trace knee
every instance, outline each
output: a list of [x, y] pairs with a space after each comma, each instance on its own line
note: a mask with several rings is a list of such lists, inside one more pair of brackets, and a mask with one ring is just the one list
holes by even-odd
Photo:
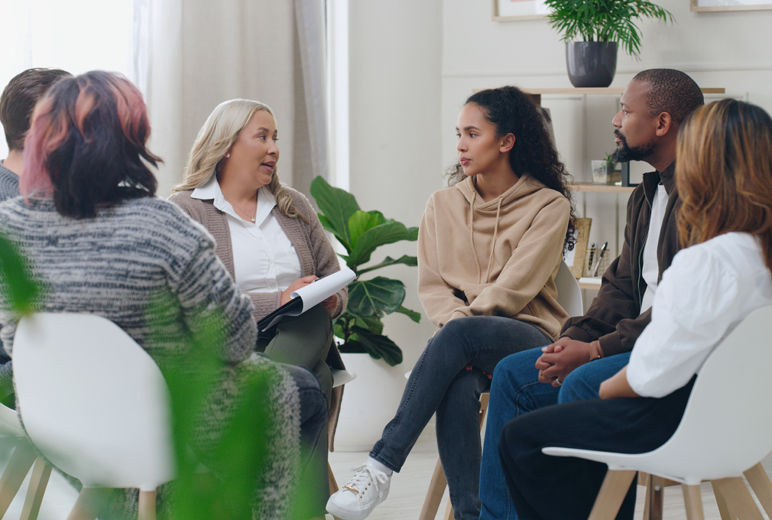
[[491, 385], [492, 394], [494, 387], [498, 389], [507, 388], [516, 388], [520, 387], [524, 372], [536, 372], [534, 365], [529, 356], [524, 356], [524, 352], [510, 355], [501, 360], [496, 366], [493, 373]]
[[560, 388], [558, 396], [558, 404], [591, 399], [598, 397], [598, 392], [588, 381], [580, 367], [572, 372], [568, 375]]

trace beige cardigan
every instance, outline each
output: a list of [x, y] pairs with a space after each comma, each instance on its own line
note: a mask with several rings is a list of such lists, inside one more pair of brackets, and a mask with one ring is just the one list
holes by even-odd
[[[282, 214], [276, 205], [271, 212], [279, 223], [297, 253], [301, 268], [301, 277], [315, 275], [321, 278], [340, 270], [337, 257], [313, 208], [304, 195], [290, 187], [285, 187], [286, 192], [290, 195], [297, 210], [307, 218], [310, 224], [299, 218], [291, 218]], [[235, 280], [233, 249], [226, 214], [215, 207], [212, 200], [199, 200], [191, 197], [192, 190], [174, 193], [169, 199], [179, 205], [191, 218], [204, 226], [214, 236], [216, 243], [215, 253], [224, 264], [231, 276]], [[257, 321], [272, 312], [280, 306], [281, 292], [272, 293], [247, 293], [255, 306], [254, 316]], [[339, 387], [332, 390], [329, 431], [329, 449], [333, 452], [334, 434], [340, 409], [343, 387]], [[326, 361], [331, 368], [343, 369], [344, 365], [337, 348], [333, 345]], [[337, 293], [338, 299], [337, 308], [332, 315], [333, 319], [343, 313], [347, 302], [347, 287]]]
[[557, 339], [562, 323], [569, 317], [557, 301], [557, 291], [554, 279], [559, 266], [570, 213], [570, 203], [564, 196], [532, 178], [523, 176], [512, 187], [496, 199], [486, 202], [481, 199], [471, 177], [453, 186], [434, 193], [429, 199], [420, 228], [418, 245], [419, 295], [427, 315], [438, 328], [452, 319], [468, 316], [483, 315], [511, 317], [531, 324], [541, 329], [552, 339]]

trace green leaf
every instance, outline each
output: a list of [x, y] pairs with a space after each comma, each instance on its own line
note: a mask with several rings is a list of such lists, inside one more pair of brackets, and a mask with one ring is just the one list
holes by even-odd
[[370, 271], [397, 264], [401, 264], [413, 267], [417, 266], [417, 256], [404, 255], [396, 260], [388, 256], [380, 263], [373, 266], [358, 270], [358, 274], [360, 275]]
[[35, 310], [35, 303], [41, 293], [41, 288], [37, 281], [33, 278], [23, 257], [14, 242], [0, 234], [0, 283], [4, 286], [10, 308], [15, 312], [21, 315], [27, 315]]
[[401, 305], [395, 312], [403, 314], [407, 316], [416, 323], [420, 323], [421, 314], [415, 311], [406, 308]]
[[352, 248], [347, 264], [351, 267], [352, 265], [358, 266], [369, 261], [373, 251], [378, 247], [404, 240], [411, 241], [416, 241], [418, 237], [418, 228], [414, 227], [408, 228], [403, 224], [392, 219], [390, 219], [385, 222], [368, 230], [361, 235], [356, 243], [356, 247]]
[[359, 280], [349, 284], [349, 294], [347, 312], [357, 317], [381, 316], [395, 312], [401, 305], [405, 297], [405, 286], [401, 281], [380, 277], [364, 281]]
[[361, 328], [364, 328], [378, 334], [382, 334], [384, 325], [378, 316], [373, 316], [369, 317], [359, 317], [355, 318], [355, 325]]
[[360, 209], [354, 196], [342, 189], [333, 187], [325, 180], [321, 176], [317, 176], [311, 183], [310, 192], [324, 216], [328, 225], [324, 228], [331, 231], [349, 251], [351, 236], [348, 226], [349, 218]]
[[353, 329], [356, 333], [360, 341], [364, 346], [367, 352], [375, 359], [382, 359], [391, 366], [394, 366], [401, 363], [403, 359], [403, 355], [401, 349], [388, 337], [381, 334], [376, 334], [356, 326]]
[[364, 232], [386, 221], [381, 213], [377, 211], [364, 212], [360, 210], [351, 215], [348, 221], [348, 226], [350, 234], [350, 244], [353, 250], [355, 247], [358, 240]]

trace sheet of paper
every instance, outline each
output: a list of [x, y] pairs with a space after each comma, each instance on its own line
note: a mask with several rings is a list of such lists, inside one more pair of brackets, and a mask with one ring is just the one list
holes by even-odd
[[301, 297], [303, 302], [303, 308], [301, 313], [305, 312], [327, 298], [331, 296], [353, 281], [356, 277], [355, 273], [349, 268], [344, 268], [339, 271], [316, 281], [290, 294], [292, 298]]

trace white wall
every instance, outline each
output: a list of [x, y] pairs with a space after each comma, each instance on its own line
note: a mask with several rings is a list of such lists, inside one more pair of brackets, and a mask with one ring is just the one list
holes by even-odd
[[[435, 0], [393, 0], [389, 2], [354, 1], [350, 3], [350, 130], [351, 134], [350, 189], [364, 211], [378, 209], [388, 218], [394, 218], [409, 226], [418, 226], [429, 195], [442, 186], [440, 106], [442, 41], [442, 3]], [[405, 361], [399, 370], [410, 370], [434, 329], [426, 317], [417, 325], [401, 314], [386, 316], [384, 332], [405, 351]], [[406, 307], [423, 312], [417, 296], [417, 268], [393, 266], [372, 274], [403, 279], [407, 287]], [[378, 250], [372, 260], [379, 261], [386, 255], [396, 258], [404, 254], [416, 255], [416, 244], [404, 242]], [[453, 134], [452, 125], [446, 133]]]
[[[671, 11], [677, 20], [675, 25], [641, 22], [643, 50], [640, 63], [620, 52], [617, 74], [611, 87], [624, 87], [634, 74], [644, 69], [661, 67], [676, 68], [690, 74], [702, 87], [726, 87], [727, 95], [754, 102], [772, 113], [772, 11], [705, 13], [689, 12], [689, 0], [659, 0], [658, 4]], [[476, 0], [443, 0], [442, 128], [452, 128], [461, 105], [474, 89], [512, 84], [527, 88], [550, 87], [571, 87], [565, 68], [564, 45], [545, 20], [510, 22], [492, 22], [490, 2]], [[611, 119], [617, 109], [618, 100], [613, 97], [550, 96], [543, 98], [543, 104], [551, 109], [555, 127], [557, 145], [570, 172], [580, 181], [589, 181], [589, 158], [599, 158], [613, 150]], [[617, 200], [623, 212], [626, 199], [609, 195], [587, 194], [588, 216], [593, 218], [590, 240], [598, 242], [609, 241], [613, 246], [615, 205]], [[451, 132], [445, 132], [442, 143], [442, 160], [449, 163], [455, 156], [455, 139]], [[579, 196], [576, 200], [581, 211], [583, 198]]]

